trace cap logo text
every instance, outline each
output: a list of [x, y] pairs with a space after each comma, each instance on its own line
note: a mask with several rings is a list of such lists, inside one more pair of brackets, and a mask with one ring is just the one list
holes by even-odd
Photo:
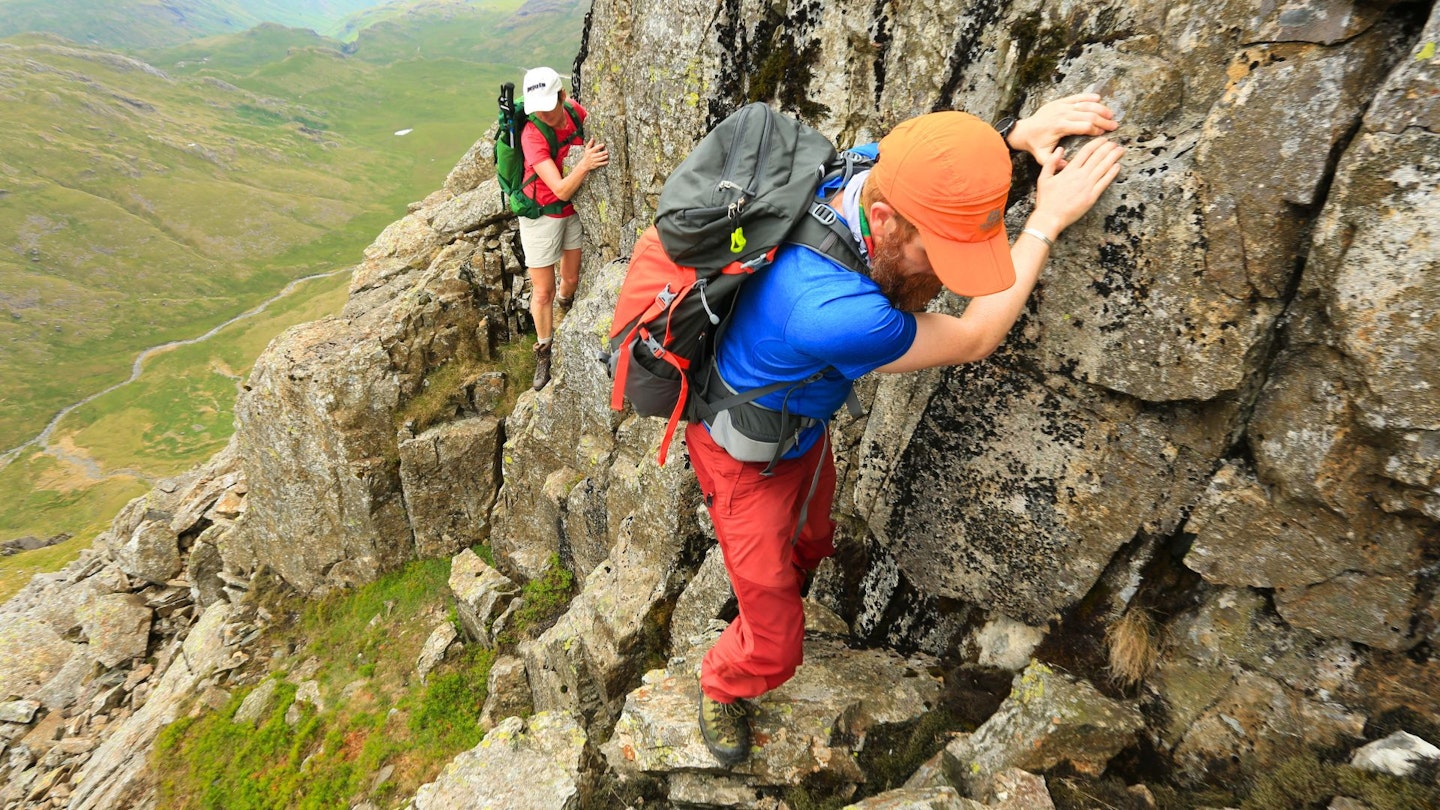
[[1003, 214], [1003, 208], [996, 208], [989, 213], [981, 227], [981, 231], [987, 231], [996, 227], [999, 223]]

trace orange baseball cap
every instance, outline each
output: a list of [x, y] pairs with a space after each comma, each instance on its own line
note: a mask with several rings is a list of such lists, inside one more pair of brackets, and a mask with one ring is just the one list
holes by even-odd
[[954, 293], [969, 297], [988, 295], [1011, 287], [1016, 280], [1003, 218], [1011, 179], [1011, 162], [1005, 141], [992, 126], [972, 115], [954, 110], [918, 116], [899, 125], [879, 142], [879, 157], [869, 177], [888, 202], [918, 229], [931, 264], [942, 283]]

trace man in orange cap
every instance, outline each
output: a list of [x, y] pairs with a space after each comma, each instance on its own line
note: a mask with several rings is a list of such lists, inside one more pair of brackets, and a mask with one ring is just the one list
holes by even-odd
[[[834, 551], [831, 512], [836, 478], [827, 435], [828, 421], [850, 395], [853, 381], [869, 371], [902, 372], [982, 360], [999, 346], [1019, 316], [1060, 233], [1089, 210], [1118, 175], [1122, 147], [1097, 137], [1066, 158], [1058, 141], [1069, 135], [1099, 136], [1117, 128], [1111, 112], [1096, 95], [1084, 94], [1048, 103], [1030, 117], [998, 129], [964, 112], [936, 112], [903, 122], [881, 140], [875, 168], [857, 175], [829, 201], [871, 266], [867, 278], [802, 245], [786, 245], [742, 290], [716, 353], [714, 373], [731, 391], [747, 391], [786, 381], [803, 381], [756, 399], [756, 407], [796, 417], [781, 430], [784, 451], [774, 463], [736, 460], [748, 435], [729, 418], [689, 424], [686, 444], [720, 543], [740, 611], [702, 661], [699, 723], [705, 743], [721, 764], [736, 765], [749, 755], [749, 729], [744, 702], [786, 682], [801, 662], [804, 627], [801, 591], [808, 573]], [[1034, 211], [1012, 245], [1003, 226], [1013, 151], [1030, 152], [1041, 165]], [[922, 311], [942, 286], [971, 299], [961, 317]]]

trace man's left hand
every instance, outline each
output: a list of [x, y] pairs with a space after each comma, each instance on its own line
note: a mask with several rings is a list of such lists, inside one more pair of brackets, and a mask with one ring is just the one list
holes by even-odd
[[[1085, 93], [1066, 97], [1045, 104], [1032, 115], [1017, 122], [1007, 138], [1008, 145], [1014, 150], [1028, 152], [1042, 165], [1052, 158], [1055, 148], [1062, 138], [1073, 135], [1096, 136], [1115, 130], [1118, 125], [1110, 108], [1102, 103], [1098, 94]], [[1058, 168], [1063, 168], [1063, 160]]]

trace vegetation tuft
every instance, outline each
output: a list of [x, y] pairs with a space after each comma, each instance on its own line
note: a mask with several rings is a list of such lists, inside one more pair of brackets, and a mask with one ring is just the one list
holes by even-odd
[[1148, 611], [1141, 607], [1136, 607], [1127, 611], [1115, 622], [1107, 627], [1105, 637], [1108, 654], [1107, 668], [1112, 679], [1125, 688], [1133, 687], [1146, 677], [1159, 658], [1159, 638], [1155, 623]]
[[510, 647], [524, 640], [534, 638], [550, 626], [565, 610], [574, 594], [575, 586], [574, 575], [562, 565], [558, 555], [551, 555], [545, 574], [524, 584], [520, 596], [524, 603], [511, 617], [497, 639], [497, 647]]
[[271, 666], [293, 673], [304, 671], [319, 684], [325, 710], [293, 702], [299, 675], [280, 681], [272, 707], [255, 728], [233, 722], [234, 713], [251, 688], [237, 690], [225, 709], [178, 721], [162, 732], [150, 764], [159, 785], [161, 806], [177, 808], [344, 808], [365, 801], [386, 804], [410, 795], [458, 753], [476, 745], [484, 734], [478, 725], [494, 651], [474, 646], [438, 666], [423, 683], [415, 675], [415, 663], [428, 634], [447, 617], [449, 560], [416, 562], [367, 586], [307, 603], [279, 588], [264, 590], [265, 608], [277, 616], [295, 616], [293, 621], [278, 621], [258, 644], [285, 652]]

